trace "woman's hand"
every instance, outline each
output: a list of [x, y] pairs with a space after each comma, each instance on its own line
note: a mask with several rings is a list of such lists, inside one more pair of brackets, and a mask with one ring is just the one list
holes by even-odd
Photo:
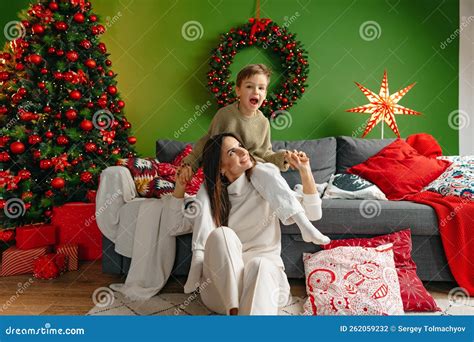
[[175, 183], [175, 189], [173, 193], [174, 197], [179, 198], [184, 198], [185, 189], [187, 184], [191, 181], [193, 174], [193, 172], [191, 166], [187, 165], [183, 165], [179, 166], [176, 172]]
[[293, 152], [290, 152], [289, 161], [291, 169], [295, 169], [299, 171], [311, 171], [310, 162], [310, 160], [308, 156], [307, 158], [306, 152], [293, 150]]

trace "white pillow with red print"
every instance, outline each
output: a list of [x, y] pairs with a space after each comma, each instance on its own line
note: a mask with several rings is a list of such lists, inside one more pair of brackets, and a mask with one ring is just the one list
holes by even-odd
[[303, 254], [306, 278], [306, 288], [308, 297], [304, 305], [304, 315], [404, 315], [398, 276], [395, 268], [393, 252], [393, 244], [386, 244], [373, 248], [344, 246], [318, 252], [313, 254], [307, 253]]

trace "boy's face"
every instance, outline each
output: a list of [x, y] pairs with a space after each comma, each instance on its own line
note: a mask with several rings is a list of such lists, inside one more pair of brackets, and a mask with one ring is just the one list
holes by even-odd
[[252, 76], [243, 80], [241, 86], [237, 86], [236, 89], [237, 96], [240, 98], [240, 103], [241, 109], [248, 112], [252, 112], [257, 110], [262, 104], [266, 97], [267, 92], [268, 80], [267, 76], [260, 74], [256, 74]]

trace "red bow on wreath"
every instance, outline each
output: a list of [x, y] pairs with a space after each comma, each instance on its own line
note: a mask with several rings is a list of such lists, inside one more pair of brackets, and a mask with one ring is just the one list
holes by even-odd
[[271, 19], [265, 18], [259, 19], [261, 18], [250, 18], [249, 21], [252, 25], [250, 33], [250, 38], [252, 39], [254, 38], [256, 33], [266, 29], [267, 26], [271, 23]]

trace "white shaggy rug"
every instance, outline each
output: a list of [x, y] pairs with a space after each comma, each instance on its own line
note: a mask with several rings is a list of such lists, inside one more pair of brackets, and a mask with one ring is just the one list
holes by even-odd
[[[209, 311], [200, 299], [199, 294], [195, 293], [191, 294], [175, 293], [163, 293], [153, 297], [145, 301], [133, 301], [126, 298], [120, 293], [113, 291], [109, 288], [99, 288], [94, 293], [93, 300], [96, 305], [86, 314], [95, 316], [108, 315], [140, 316], [161, 315], [216, 315], [216, 313]], [[459, 300], [450, 300], [447, 293], [430, 291], [435, 300], [442, 311], [430, 313], [410, 313], [408, 314], [437, 315], [474, 315], [474, 298], [463, 298]], [[280, 315], [301, 315], [305, 298], [293, 297], [291, 303], [280, 310]]]

